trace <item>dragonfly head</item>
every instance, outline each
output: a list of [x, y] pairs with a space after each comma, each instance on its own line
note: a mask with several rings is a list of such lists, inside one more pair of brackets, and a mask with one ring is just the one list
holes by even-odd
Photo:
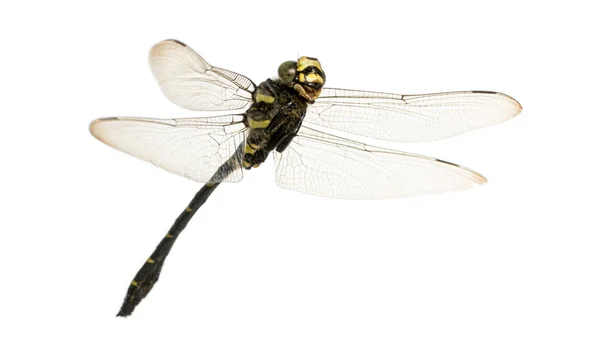
[[297, 62], [292, 61], [288, 61], [281, 64], [278, 70], [279, 76], [282, 82], [294, 88], [297, 93], [306, 99], [311, 103], [315, 101], [319, 96], [326, 79], [325, 74], [318, 59], [304, 56], [299, 58]]

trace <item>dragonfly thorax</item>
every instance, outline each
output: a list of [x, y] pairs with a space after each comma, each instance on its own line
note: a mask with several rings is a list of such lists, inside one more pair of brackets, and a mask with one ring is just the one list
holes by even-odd
[[306, 114], [309, 101], [303, 96], [299, 94], [291, 84], [286, 84], [280, 80], [267, 79], [258, 86], [254, 94], [254, 102], [246, 112], [246, 122], [249, 127], [242, 165], [247, 169], [259, 166], [267, 157], [270, 152], [274, 150], [281, 152], [288, 146], [299, 129]]

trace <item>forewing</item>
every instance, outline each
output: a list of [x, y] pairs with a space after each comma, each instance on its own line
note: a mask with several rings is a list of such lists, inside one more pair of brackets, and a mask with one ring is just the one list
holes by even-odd
[[203, 111], [216, 111], [235, 110], [248, 107], [252, 102], [252, 94], [255, 89], [254, 83], [244, 76], [227, 70], [211, 66], [199, 55], [188, 46], [176, 40], [165, 40], [157, 44], [151, 49], [149, 59], [152, 70], [165, 96], [174, 103], [187, 109]]
[[[128, 117], [98, 119], [92, 122], [90, 129], [91, 133], [99, 140], [117, 149], [153, 164], [168, 171], [202, 183], [211, 182], [236, 182], [242, 179], [241, 159], [245, 142], [245, 127], [242, 114], [216, 117], [175, 119], [170, 120]], [[226, 171], [219, 167], [230, 158], [233, 165], [228, 167]]]
[[276, 167], [276, 182], [280, 187], [319, 196], [343, 199], [384, 199], [471, 188], [474, 184], [486, 184], [486, 179], [481, 175], [469, 169], [441, 160], [403, 152], [370, 146], [342, 138], [303, 126], [288, 148], [282, 153], [274, 152]]
[[502, 122], [518, 115], [523, 108], [516, 100], [502, 93], [479, 91], [453, 92], [416, 95], [405, 95], [338, 89], [324, 88], [322, 94], [308, 110], [304, 123], [308, 125], [312, 124], [380, 140], [400, 142], [416, 142], [437, 140], [457, 135], [472, 130]]

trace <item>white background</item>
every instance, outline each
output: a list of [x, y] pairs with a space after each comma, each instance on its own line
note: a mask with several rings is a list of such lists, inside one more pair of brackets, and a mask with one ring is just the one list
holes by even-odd
[[[500, 1], [393, 2], [325, 3], [314, 1], [281, 3], [214, 1], [182, 2], [3, 2], [0, 8], [0, 155], [1, 161], [0, 348], [599, 348], [600, 302], [598, 204], [598, 39], [597, 11], [573, 1], [553, 5], [549, 2]], [[473, 168], [487, 176], [490, 184], [472, 190], [442, 195], [383, 201], [335, 201], [276, 188], [272, 161], [247, 173], [242, 183], [222, 185], [199, 212], [175, 245], [156, 287], [129, 319], [115, 318], [130, 280], [201, 185], [172, 175], [101, 144], [88, 133], [89, 121], [102, 116], [177, 117], [199, 115], [176, 107], [161, 95], [147, 65], [147, 52], [155, 42], [173, 37], [187, 43], [214, 65], [242, 73], [257, 83], [275, 74], [279, 63], [302, 55], [317, 56], [325, 67], [328, 86], [402, 93], [418, 93], [478, 89], [501, 91], [515, 97], [525, 108], [520, 116], [503, 124], [435, 143], [398, 145], [399, 149], [434, 156]]]

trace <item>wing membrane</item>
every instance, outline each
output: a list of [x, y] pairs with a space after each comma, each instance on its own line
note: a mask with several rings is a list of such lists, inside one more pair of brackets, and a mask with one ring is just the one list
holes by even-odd
[[[94, 120], [90, 127], [91, 133], [99, 140], [117, 149], [153, 164], [168, 171], [202, 183], [208, 182], [212, 178], [213, 182], [217, 181], [236, 182], [242, 179], [241, 159], [245, 142], [245, 127], [242, 115], [230, 115], [204, 118], [173, 119], [169, 120], [144, 118], [107, 118]], [[216, 173], [220, 166], [235, 154], [239, 160], [231, 173]]]
[[384, 199], [471, 188], [475, 184], [483, 184], [487, 182], [483, 176], [467, 168], [436, 159], [408, 153], [370, 146], [322, 132], [308, 127], [303, 126], [288, 148], [282, 153], [274, 152], [276, 165], [276, 182], [280, 187], [319, 196], [343, 199]]
[[175, 40], [166, 40], [157, 44], [151, 49], [149, 59], [152, 70], [164, 94], [174, 103], [187, 109], [205, 111], [221, 111], [247, 108], [252, 101], [252, 93], [255, 89], [254, 83], [249, 79], [239, 74], [223, 69], [211, 66], [200, 55], [184, 44]]
[[501, 93], [482, 91], [473, 91], [440, 93], [417, 95], [405, 95], [338, 89], [324, 88], [322, 94], [308, 110], [304, 123], [316, 125], [381, 140], [400, 142], [416, 142], [437, 140], [457, 135], [468, 131], [502, 122], [519, 114], [523, 107], [514, 99]]

